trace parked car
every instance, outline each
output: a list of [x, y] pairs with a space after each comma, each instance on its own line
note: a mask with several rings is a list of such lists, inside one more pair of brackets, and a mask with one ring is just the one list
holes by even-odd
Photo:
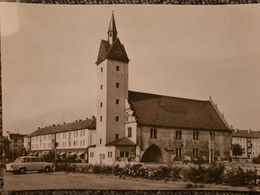
[[54, 167], [54, 163], [44, 162], [42, 162], [40, 158], [33, 156], [20, 156], [22, 157], [18, 157], [13, 163], [6, 164], [6, 171], [12, 172], [15, 173], [19, 173], [23, 174], [27, 171], [51, 172], [52, 171]]
[[136, 159], [132, 158], [121, 157], [117, 159], [117, 160], [113, 165], [113, 166], [117, 166], [121, 168], [125, 168], [125, 167], [130, 165], [131, 166], [139, 166], [139, 167], [143, 166], [143, 163], [135, 161], [135, 160]]

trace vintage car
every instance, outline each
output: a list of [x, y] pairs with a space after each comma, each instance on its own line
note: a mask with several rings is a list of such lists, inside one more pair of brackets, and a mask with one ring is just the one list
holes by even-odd
[[20, 156], [22, 157], [18, 157], [13, 163], [6, 164], [6, 171], [12, 172], [15, 173], [19, 173], [23, 174], [27, 172], [25, 171], [32, 171], [47, 172], [51, 172], [54, 168], [54, 163], [44, 162], [42, 162], [40, 158], [33, 156]]
[[143, 163], [135, 161], [133, 158], [120, 157], [120, 159], [119, 157], [113, 165], [114, 167], [117, 166], [121, 168], [124, 168], [128, 166], [137, 166], [139, 167], [143, 166]]

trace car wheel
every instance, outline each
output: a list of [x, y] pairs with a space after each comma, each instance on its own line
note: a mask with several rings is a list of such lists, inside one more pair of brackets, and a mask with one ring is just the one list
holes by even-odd
[[50, 172], [51, 170], [51, 168], [49, 167], [45, 167], [44, 172]]
[[19, 171], [20, 174], [25, 174], [26, 172], [26, 168], [20, 168]]

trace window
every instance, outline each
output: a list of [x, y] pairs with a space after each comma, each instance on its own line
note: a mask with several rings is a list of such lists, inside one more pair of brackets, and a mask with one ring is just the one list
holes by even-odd
[[100, 139], [100, 144], [102, 144], [102, 139]]
[[194, 148], [193, 151], [193, 156], [194, 158], [198, 158], [198, 148]]
[[83, 146], [85, 146], [85, 140], [83, 140]]
[[69, 148], [71, 145], [71, 141], [69, 141], [68, 144]]
[[90, 152], [90, 157], [94, 157], [94, 152]]
[[119, 134], [116, 134], [115, 136], [117, 141], [119, 138]]
[[102, 102], [100, 102], [100, 107], [102, 107]]
[[116, 99], [116, 104], [119, 104], [119, 99]]
[[112, 158], [112, 152], [108, 152], [108, 158]]
[[116, 66], [116, 71], [119, 71], [119, 66]]
[[76, 146], [76, 141], [74, 141], [74, 146]]
[[182, 135], [182, 131], [178, 130], [176, 132], [176, 139], [179, 140], [181, 139]]
[[103, 159], [105, 159], [105, 154], [101, 155], [103, 156]]
[[83, 136], [85, 136], [85, 131], [83, 131]]
[[71, 138], [71, 133], [69, 133], [69, 138]]
[[101, 83], [101, 88], [100, 86], [101, 90], [103, 89], [103, 85]]
[[215, 132], [210, 132], [210, 141], [214, 141], [215, 139]]
[[103, 67], [101, 67], [101, 72], [103, 72]]
[[119, 88], [119, 83], [116, 83], [116, 88]]
[[181, 157], [181, 148], [176, 148], [176, 157]]
[[100, 116], [100, 122], [102, 122], [102, 116]]
[[128, 127], [128, 136], [126, 137], [132, 137], [132, 128], [130, 127]]
[[155, 139], [157, 139], [157, 129], [153, 129], [155, 128], [151, 129], [150, 130], [150, 138]]
[[129, 152], [125, 152], [125, 157], [129, 157]]
[[116, 116], [116, 121], [119, 121], [119, 116]]
[[199, 140], [199, 132], [197, 131], [193, 131], [193, 140]]
[[120, 152], [120, 157], [124, 157], [124, 152]]
[[82, 140], [80, 140], [80, 146], [82, 146]]

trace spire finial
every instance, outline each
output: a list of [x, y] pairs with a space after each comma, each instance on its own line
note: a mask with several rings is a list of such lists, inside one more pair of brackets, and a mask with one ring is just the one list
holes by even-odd
[[112, 10], [112, 15], [109, 26], [108, 33], [108, 40], [111, 45], [116, 39], [117, 37], [117, 32], [114, 16], [114, 10]]

